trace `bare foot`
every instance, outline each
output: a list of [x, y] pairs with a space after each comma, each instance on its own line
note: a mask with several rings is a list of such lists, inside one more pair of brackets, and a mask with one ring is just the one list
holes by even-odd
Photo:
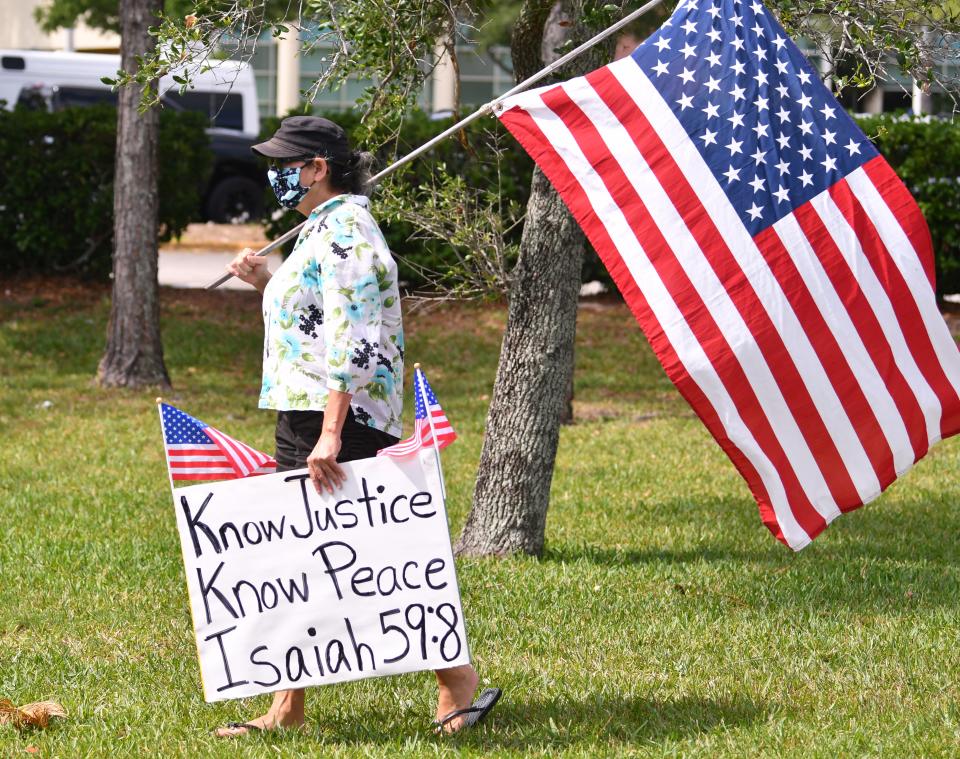
[[273, 703], [267, 713], [257, 718], [241, 724], [234, 724], [219, 728], [215, 731], [216, 737], [227, 738], [238, 737], [258, 730], [263, 731], [285, 728], [301, 728], [305, 725], [304, 702], [304, 690], [294, 690], [280, 691], [275, 694]]
[[[436, 719], [440, 720], [452, 711], [469, 707], [472, 702], [474, 694], [479, 683], [479, 676], [470, 664], [457, 667], [435, 671], [439, 688]], [[443, 726], [443, 730], [448, 733], [457, 732], [463, 725], [464, 717], [460, 716], [449, 721]]]

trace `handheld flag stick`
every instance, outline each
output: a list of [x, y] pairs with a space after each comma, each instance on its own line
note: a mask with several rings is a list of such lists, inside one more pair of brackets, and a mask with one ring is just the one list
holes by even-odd
[[[162, 405], [163, 401], [162, 397], [157, 397], [156, 400], [157, 408], [160, 419], [161, 436], [164, 442], [164, 449], [166, 452], [166, 432], [162, 410]], [[172, 494], [174, 492], [173, 476], [170, 468], [169, 460], [165, 452], [164, 461], [167, 469], [169, 482]]]
[[[501, 108], [502, 101], [528, 88], [545, 78], [568, 62], [662, 3], [664, 0], [650, 0], [647, 3], [520, 83], [494, 100], [482, 106], [477, 110], [373, 176], [370, 181], [371, 187], [384, 178], [415, 158], [428, 151], [443, 140], [459, 131], [468, 124]], [[306, 224], [305, 220], [258, 251], [255, 256], [264, 256], [297, 235]], [[232, 274], [227, 273], [204, 288], [211, 291], [232, 278]]]
[[[446, 495], [445, 484], [440, 456], [440, 449], [437, 436], [432, 417], [432, 414], [428, 406], [427, 413], [427, 419], [430, 429], [436, 456], [438, 470], [440, 478], [441, 493], [445, 503], [446, 501]], [[427, 405], [426, 400], [427, 394], [423, 379], [423, 374], [420, 368], [420, 363], [415, 363], [414, 365], [417, 387], [414, 391], [420, 393], [424, 400], [424, 404]]]

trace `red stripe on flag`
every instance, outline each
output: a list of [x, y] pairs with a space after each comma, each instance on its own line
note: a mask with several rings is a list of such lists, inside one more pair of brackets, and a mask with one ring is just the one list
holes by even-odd
[[186, 469], [197, 468], [224, 467], [229, 467], [233, 472], [233, 468], [228, 459], [222, 458], [214, 458], [197, 461], [171, 461], [170, 463], [172, 468]]
[[241, 447], [249, 461], [251, 462], [250, 469], [251, 472], [255, 470], [270, 460], [270, 458], [261, 452], [254, 449], [246, 444], [239, 441], [234, 441]]
[[240, 478], [246, 476], [250, 470], [249, 464], [243, 452], [232, 438], [211, 427], [207, 427], [204, 431], [213, 441], [219, 445]]
[[941, 406], [947, 413], [941, 415], [940, 426], [941, 437], [948, 437], [957, 426], [957, 418], [960, 414], [960, 398], [947, 377], [937, 356], [929, 333], [924, 329], [916, 329], [916, 325], [923, 325], [923, 316], [899, 268], [890, 255], [874, 225], [845, 180], [841, 180], [829, 190], [830, 195], [859, 240], [865, 256], [889, 296], [906, 343], [919, 369], [935, 394]]
[[[700, 201], [686, 177], [648, 122], [645, 127], [636, 116], [638, 111], [627, 93], [607, 68], [590, 73], [586, 79], [628, 132], [701, 250], [753, 337], [787, 405], [819, 468], [836, 503], [861, 503], [861, 498], [842, 458], [779, 331], [709, 215], [704, 213]], [[608, 169], [603, 179], [620, 206], [628, 205], [633, 198], [639, 199], [621, 166], [608, 151], [595, 126], [587, 120], [590, 137], [606, 154]], [[621, 188], [629, 188], [630, 192], [612, 192]]]
[[910, 242], [927, 275], [931, 288], [935, 289], [935, 267], [931, 236], [925, 220], [916, 202], [904, 184], [886, 160], [879, 156], [865, 163], [862, 168], [876, 188], [897, 220]]
[[416, 419], [414, 432], [410, 437], [379, 451], [376, 455], [400, 456], [407, 455], [420, 449], [423, 445], [423, 427], [421, 419]]
[[[626, 217], [631, 228], [641, 240], [650, 260], [733, 400], [742, 419], [781, 474], [792, 509], [799, 524], [812, 537], [827, 526], [823, 516], [813, 507], [753, 389], [746, 373], [696, 288], [639, 196], [589, 119], [562, 88], [544, 94], [543, 100], [562, 120]], [[644, 129], [636, 110], [631, 107], [627, 127], [637, 146], [663, 186], [686, 183], [674, 161], [649, 125]], [[837, 453], [832, 462], [837, 471], [829, 474], [824, 462], [818, 461], [834, 500], [857, 498], [857, 493]], [[767, 363], [772, 372], [775, 364], [792, 364], [778, 336], [766, 334], [751, 333], [763, 353], [769, 356]], [[824, 426], [813, 443], [808, 443], [812, 453], [833, 446]], [[811, 417], [822, 423], [808, 395], [802, 410]], [[778, 383], [789, 406], [791, 395], [782, 372]], [[744, 280], [740, 286], [741, 292], [752, 291]], [[687, 198], [672, 202], [697, 203]], [[627, 115], [614, 112], [622, 122]], [[803, 384], [798, 374], [791, 381]], [[703, 216], [699, 222], [706, 225], [710, 221]], [[779, 342], [779, 350], [770, 346]]]
[[[561, 195], [603, 261], [671, 380], [694, 410], [743, 477], [758, 504], [761, 519], [779, 541], [786, 542], [768, 492], [755, 466], [726, 434], [722, 421], [710, 401], [689, 374], [652, 311], [603, 224], [594, 212], [588, 198], [576, 178], [531, 116], [521, 108], [515, 107], [501, 115], [500, 119], [542, 169], [549, 180]], [[811, 539], [825, 527], [822, 518], [817, 526], [811, 522], [806, 530]], [[808, 501], [807, 511], [813, 511]]]
[[794, 216], [808, 242], [815, 251], [835, 291], [843, 303], [866, 349], [887, 386], [905, 425], [914, 453], [914, 461], [919, 460], [928, 450], [925, 420], [920, 406], [911, 388], [896, 363], [895, 358], [877, 317], [863, 292], [854, 272], [850, 268], [839, 249], [814, 208], [809, 203], [795, 209]]
[[[892, 450], [874, 411], [867, 398], [841, 347], [826, 321], [778, 234], [772, 226], [758, 233], [755, 241], [770, 269], [774, 273], [795, 313], [802, 314], [805, 331], [833, 386], [839, 389], [838, 395], [859, 439], [873, 467], [882, 490], [897, 478]], [[847, 510], [840, 504], [842, 510]]]

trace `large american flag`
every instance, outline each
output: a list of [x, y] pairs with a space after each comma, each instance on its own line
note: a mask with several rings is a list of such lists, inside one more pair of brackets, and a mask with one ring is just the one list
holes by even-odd
[[890, 167], [822, 83], [802, 54], [762, 3], [733, 0], [682, 2], [667, 22], [629, 56], [582, 77], [508, 98], [497, 114], [551, 180], [601, 256], [667, 372], [749, 484], [766, 526], [793, 550], [802, 549], [836, 517], [871, 500], [926, 453], [929, 446], [960, 428], [960, 355], [936, 306], [930, 236], [918, 206]]
[[397, 457], [407, 455], [427, 446], [434, 446], [439, 449], [451, 444], [457, 437], [454, 430], [421, 369], [416, 367], [414, 377], [415, 419], [414, 433], [410, 437], [392, 446], [380, 450], [377, 454]]
[[169, 404], [160, 403], [160, 414], [169, 471], [173, 480], [218, 480], [239, 478], [276, 472], [276, 463], [273, 458], [227, 435]]

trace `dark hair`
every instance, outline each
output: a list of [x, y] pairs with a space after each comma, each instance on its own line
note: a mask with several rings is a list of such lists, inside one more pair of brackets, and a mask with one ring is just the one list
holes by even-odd
[[345, 161], [331, 158], [327, 159], [330, 170], [330, 182], [333, 187], [353, 194], [366, 195], [372, 188], [368, 187], [372, 174], [372, 168], [375, 160], [372, 153], [363, 151], [351, 150]]

